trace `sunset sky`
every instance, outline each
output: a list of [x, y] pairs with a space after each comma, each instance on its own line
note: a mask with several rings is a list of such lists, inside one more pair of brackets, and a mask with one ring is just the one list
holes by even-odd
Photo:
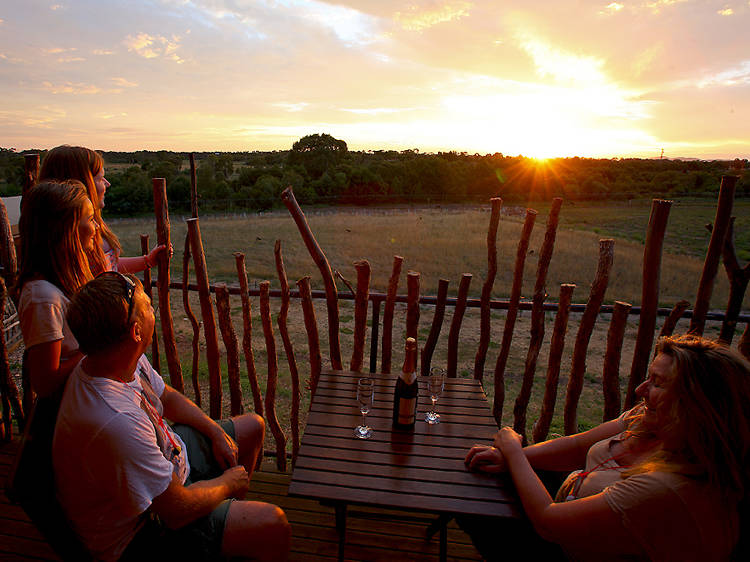
[[306, 133], [328, 133], [347, 142], [352, 150], [409, 149], [432, 152], [449, 150], [531, 156], [658, 157], [663, 148], [665, 157], [750, 158], [750, 0], [525, 1], [415, 0], [2, 0], [0, 10], [0, 146], [21, 149], [80, 144], [101, 150], [285, 150]]

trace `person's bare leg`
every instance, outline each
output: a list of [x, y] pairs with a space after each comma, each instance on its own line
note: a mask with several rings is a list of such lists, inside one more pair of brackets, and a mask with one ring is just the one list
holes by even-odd
[[243, 465], [250, 475], [255, 470], [262, 455], [265, 431], [265, 424], [263, 418], [253, 413], [250, 413], [232, 418], [234, 424], [235, 438], [239, 451], [239, 463]]
[[290, 544], [291, 528], [283, 511], [275, 505], [260, 502], [248, 501], [233, 501], [230, 506], [227, 516], [222, 541], [222, 556], [255, 560], [259, 561], [282, 562], [287, 560]]

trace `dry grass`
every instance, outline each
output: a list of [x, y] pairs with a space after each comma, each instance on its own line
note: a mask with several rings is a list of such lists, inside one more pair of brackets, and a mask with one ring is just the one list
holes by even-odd
[[[439, 277], [450, 279], [454, 292], [462, 272], [473, 272], [472, 294], [479, 295], [487, 266], [486, 238], [489, 216], [488, 209], [464, 208], [407, 210], [373, 210], [347, 209], [335, 212], [308, 213], [309, 223], [332, 265], [354, 281], [353, 262], [366, 256], [373, 268], [372, 290], [385, 291], [394, 253], [405, 257], [404, 268], [421, 272], [422, 294], [434, 294]], [[320, 288], [319, 275], [289, 214], [279, 212], [258, 216], [201, 218], [201, 230], [211, 280], [236, 281], [232, 251], [244, 251], [251, 284], [268, 278], [278, 287], [273, 259], [274, 240], [281, 239], [285, 263], [290, 282], [309, 274]], [[547, 284], [551, 300], [556, 300], [558, 283], [573, 282], [578, 285], [573, 301], [585, 303], [596, 268], [599, 233], [560, 228]], [[609, 316], [600, 316], [590, 345], [584, 389], [579, 408], [579, 424], [582, 429], [593, 426], [602, 419], [601, 374]], [[640, 301], [642, 244], [617, 239], [613, 271], [606, 300], [625, 300], [637, 305]], [[695, 294], [703, 260], [694, 257], [667, 253], [664, 257], [661, 278], [661, 303], [666, 306]], [[521, 313], [516, 326], [514, 342], [506, 372], [506, 394], [503, 423], [512, 423], [513, 402], [520, 386], [529, 337], [529, 313]], [[509, 293], [517, 244], [523, 217], [503, 216], [498, 237], [498, 275], [493, 296], [504, 297]], [[471, 376], [479, 336], [479, 315], [477, 309], [468, 309], [462, 326], [458, 370], [461, 376]], [[190, 395], [189, 364], [191, 328], [183, 312], [179, 293], [173, 293], [172, 310], [184, 368], [185, 385]], [[545, 343], [540, 354], [528, 417], [529, 427], [537, 419], [544, 387], [549, 340], [555, 315], [547, 313]], [[302, 379], [309, 377], [306, 339], [299, 305], [294, 301], [290, 311], [289, 324]], [[579, 315], [571, 315], [559, 386], [557, 413], [551, 431], [561, 432], [561, 413]], [[485, 389], [491, 400], [494, 394], [493, 373], [506, 318], [503, 312], [492, 315], [492, 338], [485, 368]], [[131, 220], [112, 222], [129, 255], [139, 253], [138, 234], [154, 229], [151, 221]], [[289, 436], [288, 424], [291, 393], [289, 370], [277, 336], [280, 372], [278, 399], [279, 417]], [[523, 296], [531, 297], [538, 252], [544, 232], [545, 215], [540, 213], [527, 257]], [[350, 300], [340, 302], [342, 351], [346, 365], [351, 352], [354, 314]], [[266, 381], [266, 353], [262, 336], [258, 302], [253, 300], [254, 349], [259, 376]], [[638, 321], [634, 316], [627, 328], [621, 366], [622, 388], [627, 384]], [[172, 271], [173, 279], [181, 279], [181, 259], [185, 233], [184, 221], [172, 217], [172, 235], [176, 251]], [[394, 339], [394, 367], [401, 362], [405, 309], [397, 306]], [[447, 311], [434, 361], [443, 365], [446, 360], [447, 337], [452, 313]], [[712, 304], [716, 309], [726, 302], [727, 284], [720, 270]], [[328, 357], [324, 302], [316, 304], [324, 357]], [[430, 307], [422, 307], [419, 339], [426, 339], [434, 310]], [[241, 336], [240, 302], [234, 297], [235, 331]], [[202, 362], [201, 372], [204, 400], [208, 396], [206, 368]], [[252, 409], [251, 393], [245, 384], [244, 392], [246, 408]], [[718, 334], [718, 324], [709, 324], [707, 335]], [[302, 413], [307, 411], [307, 393], [303, 393]], [[685, 331], [688, 322], [683, 320], [676, 331]], [[200, 310], [195, 296], [193, 310]]]

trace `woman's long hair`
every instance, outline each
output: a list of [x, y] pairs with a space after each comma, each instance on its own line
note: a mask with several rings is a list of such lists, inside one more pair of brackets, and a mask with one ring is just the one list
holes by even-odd
[[34, 278], [40, 277], [57, 286], [69, 299], [87, 282], [92, 279], [88, 259], [78, 235], [78, 229], [88, 197], [85, 188], [77, 179], [60, 182], [43, 182], [36, 185], [24, 195], [19, 223], [19, 229], [21, 240], [20, 271], [17, 286], [20, 290], [24, 283]]
[[71, 179], [80, 181], [85, 187], [94, 208], [95, 217], [99, 227], [95, 240], [93, 253], [88, 251], [92, 269], [96, 273], [108, 269], [101, 242], [103, 238], [116, 253], [121, 252], [121, 246], [117, 237], [102, 219], [100, 202], [94, 178], [104, 167], [103, 157], [97, 152], [84, 147], [62, 145], [48, 151], [43, 160], [40, 172], [40, 181], [49, 180], [66, 180]]
[[[658, 429], [664, 444], [652, 457], [636, 468], [636, 472], [659, 470], [682, 473], [704, 478], [730, 500], [738, 501], [749, 495], [750, 479], [750, 362], [735, 350], [711, 340], [689, 335], [685, 336], [662, 338], [657, 344], [655, 353], [668, 355], [672, 360], [673, 379], [668, 389], [670, 400], [669, 419]], [[637, 411], [628, 427], [637, 434], [641, 426], [642, 413]]]

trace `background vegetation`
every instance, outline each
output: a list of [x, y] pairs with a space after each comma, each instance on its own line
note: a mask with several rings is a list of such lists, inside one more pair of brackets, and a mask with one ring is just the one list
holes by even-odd
[[[245, 210], [264, 211], [280, 206], [279, 193], [291, 185], [299, 202], [306, 205], [366, 205], [380, 203], [449, 203], [486, 202], [490, 197], [500, 196], [508, 203], [546, 202], [556, 195], [569, 201], [598, 200], [628, 200], [639, 197], [716, 196], [723, 173], [743, 175], [748, 166], [748, 160], [723, 161], [565, 158], [540, 161], [519, 156], [510, 158], [499, 153], [483, 155], [451, 152], [424, 155], [416, 149], [401, 151], [349, 151], [345, 142], [326, 134], [305, 136], [286, 151], [218, 153], [196, 153], [198, 190], [202, 209], [228, 212]], [[164, 177], [167, 181], [170, 208], [174, 211], [189, 210], [190, 177], [187, 153], [138, 151], [134, 152], [104, 152], [108, 179], [112, 184], [107, 195], [105, 216], [130, 216], [152, 212], [151, 177]], [[0, 149], [0, 196], [20, 194], [23, 170], [23, 155], [11, 149]], [[738, 185], [737, 196], [750, 196], [750, 180], [742, 177]]]

